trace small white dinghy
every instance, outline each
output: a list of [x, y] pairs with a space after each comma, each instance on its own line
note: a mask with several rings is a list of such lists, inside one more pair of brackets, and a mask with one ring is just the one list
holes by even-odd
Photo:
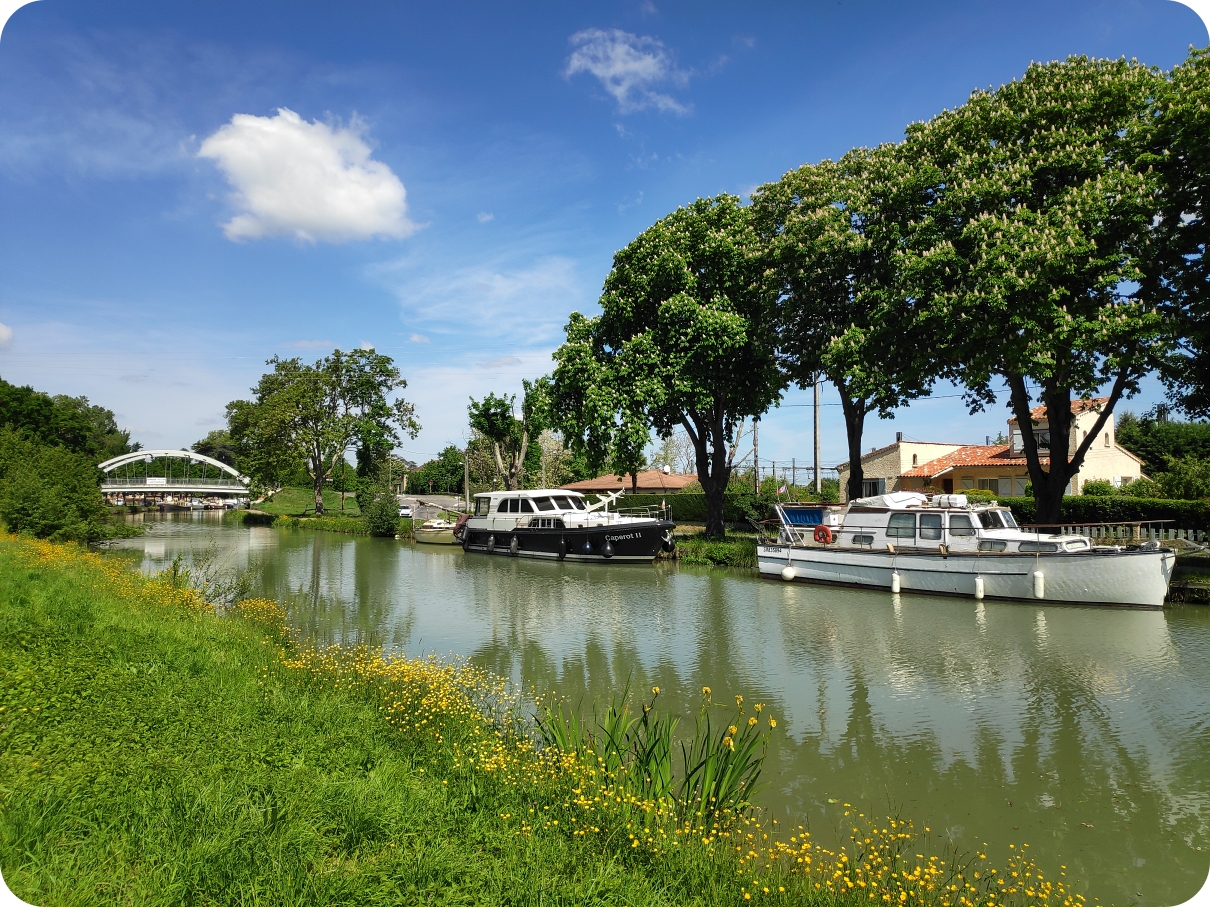
[[452, 545], [459, 544], [453, 532], [457, 524], [443, 518], [425, 520], [421, 525], [413, 527], [413, 534], [417, 543]]
[[879, 588], [894, 592], [916, 592], [1004, 599], [1162, 608], [1176, 560], [1176, 552], [1153, 541], [1127, 545], [1098, 546], [1080, 535], [1044, 534], [1019, 528], [1008, 508], [995, 503], [973, 504], [962, 494], [927, 496], [912, 492], [899, 492], [854, 500], [845, 507], [813, 504], [777, 504], [780, 523], [777, 544], [759, 544], [756, 555], [761, 576], [786, 580]]

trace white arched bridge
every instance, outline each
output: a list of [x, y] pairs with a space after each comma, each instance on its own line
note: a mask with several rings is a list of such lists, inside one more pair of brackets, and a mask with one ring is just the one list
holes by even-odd
[[163, 502], [180, 496], [211, 497], [245, 497], [248, 493], [250, 480], [230, 466], [210, 457], [191, 450], [141, 450], [119, 456], [98, 464], [105, 475], [101, 490], [108, 496], [153, 498]]

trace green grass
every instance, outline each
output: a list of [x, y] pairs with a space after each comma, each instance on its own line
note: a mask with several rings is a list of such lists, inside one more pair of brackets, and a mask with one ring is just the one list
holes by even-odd
[[755, 537], [730, 535], [723, 541], [707, 539], [703, 532], [693, 535], [676, 537], [676, 548], [671, 557], [686, 565], [714, 566], [755, 569], [757, 565]]
[[[314, 514], [314, 492], [312, 488], [285, 487], [276, 492], [271, 498], [254, 505], [255, 509], [272, 514], [297, 517]], [[326, 488], [323, 493], [325, 516], [336, 517], [341, 515], [340, 493]], [[360, 511], [354, 496], [350, 494], [344, 501], [344, 516], [360, 516]]]
[[[272, 602], [246, 602], [224, 617], [189, 590], [127, 572], [123, 564], [74, 547], [0, 537], [0, 862], [7, 885], [26, 902], [43, 905], [140, 904], [191, 905], [570, 904], [635, 905], [743, 903], [849, 905], [870, 904], [869, 890], [843, 888], [846, 879], [880, 879], [892, 904], [903, 886], [920, 887], [920, 866], [938, 887], [912, 904], [954, 904], [939, 886], [953, 879], [977, 904], [987, 901], [942, 862], [914, 863], [910, 853], [923, 845], [904, 822], [836, 818], [854, 826], [852, 857], [843, 858], [749, 818], [734, 827], [679, 828], [674, 818], [612, 790], [613, 780], [573, 754], [537, 753], [488, 674], [431, 661], [392, 661], [369, 649], [314, 649], [286, 633]], [[794, 868], [802, 855], [814, 857], [809, 876]]]

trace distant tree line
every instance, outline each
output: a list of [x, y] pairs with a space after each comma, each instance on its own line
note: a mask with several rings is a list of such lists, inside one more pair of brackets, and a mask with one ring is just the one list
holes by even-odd
[[[1159, 374], [1169, 386], [1172, 404], [1197, 418], [1210, 414], [1210, 273], [1205, 256], [1210, 165], [1210, 55], [1210, 49], [1195, 51], [1168, 73], [1133, 61], [1078, 58], [1031, 66], [1019, 80], [971, 95], [965, 104], [907, 128], [905, 139], [803, 166], [758, 189], [747, 206], [730, 194], [696, 201], [661, 219], [615, 255], [595, 318], [573, 312], [551, 376], [535, 383], [545, 421], [592, 467], [630, 473], [641, 466], [649, 437], [685, 433], [708, 506], [707, 535], [723, 535], [722, 502], [733, 468], [729, 448], [740, 424], [777, 406], [786, 388], [827, 380], [839, 391], [846, 424], [850, 499], [862, 495], [862, 436], [867, 415], [889, 416], [945, 379], [959, 383], [972, 413], [988, 407], [1006, 390], [1009, 410], [1023, 427], [1039, 402], [1047, 408], [1051, 444], [1046, 451], [1025, 431], [1024, 450], [1040, 522], [1058, 521], [1064, 490], [1119, 401], [1136, 393], [1144, 375]], [[1103, 393], [1108, 397], [1095, 425], [1069, 456], [1072, 402]]]
[[130, 442], [128, 431], [119, 429], [112, 411], [90, 403], [86, 397], [51, 396], [27, 386], [17, 386], [0, 379], [0, 518], [8, 530], [54, 540], [92, 541], [128, 533], [123, 525], [112, 520], [100, 489], [102, 475], [96, 465], [103, 460], [139, 449]]

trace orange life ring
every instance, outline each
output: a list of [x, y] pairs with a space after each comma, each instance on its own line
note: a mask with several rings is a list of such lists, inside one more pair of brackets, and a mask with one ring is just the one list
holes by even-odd
[[825, 525], [818, 525], [815, 529], [813, 535], [815, 542], [823, 544], [831, 544], [833, 541], [833, 535], [831, 529]]

